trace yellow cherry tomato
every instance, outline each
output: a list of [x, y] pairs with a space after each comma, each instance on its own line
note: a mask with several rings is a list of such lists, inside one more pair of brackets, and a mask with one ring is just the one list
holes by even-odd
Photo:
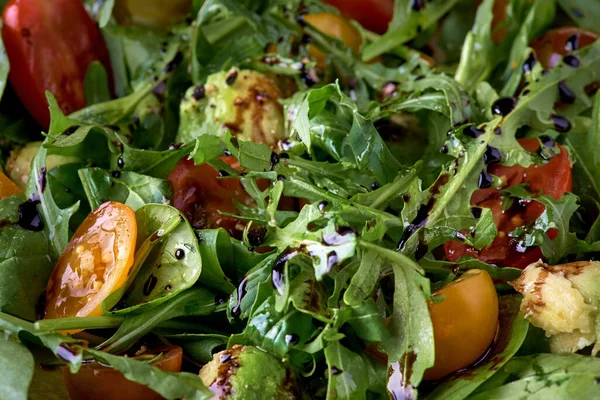
[[[304, 16], [304, 20], [318, 30], [328, 36], [341, 40], [347, 46], [353, 50], [357, 54], [362, 43], [362, 39], [358, 30], [342, 17], [331, 13], [317, 13]], [[325, 67], [326, 54], [314, 46], [309, 44], [308, 50], [311, 56], [316, 60], [319, 67]]]
[[486, 271], [478, 270], [471, 270], [463, 274], [460, 278], [444, 287], [433, 295], [444, 296], [444, 300], [438, 303], [430, 303], [429, 308], [434, 329], [435, 351], [435, 365], [425, 372], [425, 379], [430, 380], [440, 379], [477, 361], [485, 352], [494, 340], [498, 323], [498, 299], [492, 279]]
[[134, 24], [160, 30], [167, 30], [172, 26], [182, 21], [189, 15], [192, 5], [192, 0], [120, 0], [115, 2], [113, 14], [118, 22], [123, 25]]
[[21, 189], [11, 180], [7, 177], [4, 173], [0, 172], [0, 200], [14, 195], [23, 193]]
[[106, 297], [124, 284], [133, 263], [137, 233], [137, 226], [134, 211], [128, 206], [115, 202], [107, 202], [91, 213], [78, 228], [56, 265], [47, 286], [46, 297], [45, 318], [78, 317], [102, 315], [101, 304]]

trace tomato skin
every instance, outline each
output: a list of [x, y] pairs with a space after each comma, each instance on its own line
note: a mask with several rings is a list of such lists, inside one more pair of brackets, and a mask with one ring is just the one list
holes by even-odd
[[78, 228], [57, 263], [46, 288], [46, 299], [45, 318], [97, 316], [102, 315], [101, 303], [107, 296], [125, 283], [129, 270], [133, 264], [137, 234], [137, 226], [134, 212], [129, 206], [115, 202], [106, 202], [90, 214]]
[[360, 23], [365, 28], [376, 33], [381, 34], [386, 32], [392, 19], [394, 7], [393, 0], [326, 0], [327, 3], [339, 9], [342, 14], [348, 18], [353, 19]]
[[575, 35], [579, 35], [579, 48], [590, 45], [598, 39], [598, 35], [596, 33], [575, 27], [563, 27], [550, 30], [540, 37], [532, 41], [530, 45], [535, 51], [537, 60], [541, 63], [543, 67], [547, 69], [552, 68], [566, 55], [570, 52], [567, 48], [568, 39]]
[[434, 366], [425, 371], [424, 380], [437, 380], [472, 364], [480, 358], [492, 343], [496, 334], [499, 310], [498, 305], [498, 299], [492, 279], [486, 271], [478, 270], [469, 270], [458, 279], [439, 290], [434, 295], [444, 296], [444, 300], [438, 303], [430, 303], [429, 308], [434, 330], [435, 352], [435, 362]]
[[[240, 237], [244, 226], [237, 218], [220, 214], [219, 211], [230, 213], [237, 213], [238, 211], [234, 204], [233, 199], [244, 205], [253, 205], [253, 199], [247, 194], [242, 185], [240, 179], [235, 178], [219, 179], [219, 173], [208, 164], [195, 165], [193, 160], [184, 158], [177, 165], [167, 178], [173, 186], [173, 206], [182, 211], [189, 220], [194, 228], [208, 229], [225, 228], [231, 236]], [[239, 164], [235, 157], [221, 157], [222, 161], [239, 170]]]
[[[83, 365], [77, 374], [72, 374], [68, 367], [63, 367], [63, 375], [69, 395], [72, 399], [101, 400], [161, 400], [162, 396], [142, 384], [127, 380], [121, 372], [96, 362]], [[183, 352], [181, 347], [175, 346], [165, 346], [150, 351], [144, 354], [156, 354], [165, 353], [162, 357], [151, 365], [166, 371], [173, 372], [180, 372]]]
[[192, 0], [186, 0], [120, 0], [115, 3], [113, 14], [119, 23], [124, 25], [135, 24], [159, 30], [168, 30], [171, 26], [184, 20], [189, 13], [192, 7]]
[[4, 173], [0, 172], [0, 199], [7, 198], [14, 195], [23, 193], [21, 189], [10, 179]]
[[[329, 13], [319, 13], [317, 14], [309, 14], [304, 16], [305, 21], [321, 32], [327, 35], [341, 40], [344, 44], [352, 49], [354, 53], [358, 53], [362, 40], [359, 31], [354, 27], [345, 19], [341, 16]], [[312, 45], [308, 45], [308, 51], [317, 62], [317, 65], [322, 68], [326, 66], [326, 54], [319, 49]]]
[[81, 0], [10, 0], [5, 6], [2, 16], [4, 24], [2, 28], [2, 37], [11, 66], [9, 74], [9, 80], [24, 105], [40, 125], [45, 128], [49, 127], [50, 117], [45, 94], [46, 89], [55, 96], [60, 107], [65, 114], [69, 114], [86, 106], [83, 83], [87, 68], [92, 61], [98, 60], [105, 66], [112, 83], [112, 76], [109, 55], [99, 30], [84, 8]]
[[[479, 189], [475, 191], [471, 198], [471, 206], [489, 208], [492, 212], [499, 233], [491, 244], [479, 250], [454, 240], [443, 245], [448, 261], [454, 262], [467, 255], [500, 267], [513, 267], [522, 269], [543, 257], [542, 251], [538, 248], [519, 249], [515, 241], [508, 234], [518, 227], [533, 223], [544, 211], [544, 206], [536, 201], [516, 201], [510, 209], [502, 210], [502, 197], [499, 190], [524, 183], [528, 183], [533, 192], [541, 192], [558, 200], [566, 192], [572, 191], [572, 176], [571, 169], [572, 165], [567, 152], [562, 146], [558, 145], [560, 149], [560, 153], [547, 163], [540, 166], [531, 166], [527, 168], [517, 165], [509, 167], [501, 165], [490, 165], [488, 171], [492, 174], [500, 177], [503, 183], [500, 188]], [[539, 147], [539, 140], [531, 138], [518, 140], [522, 147], [529, 151], [536, 151]], [[549, 230], [548, 235], [551, 240], [557, 235], [557, 230]]]

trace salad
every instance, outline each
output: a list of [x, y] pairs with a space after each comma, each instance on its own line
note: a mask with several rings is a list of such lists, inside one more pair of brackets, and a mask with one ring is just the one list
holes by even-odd
[[600, 399], [600, 261], [600, 102], [600, 4], [595, 0], [3, 0], [0, 80], [0, 400], [43, 399], [517, 399]]

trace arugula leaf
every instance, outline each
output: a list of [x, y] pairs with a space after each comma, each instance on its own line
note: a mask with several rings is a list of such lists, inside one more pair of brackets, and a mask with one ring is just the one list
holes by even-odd
[[325, 357], [328, 367], [328, 379], [327, 398], [336, 399], [357, 399], [366, 398], [366, 393], [368, 385], [368, 377], [365, 373], [366, 366], [363, 360], [360, 356], [341, 345], [339, 341], [335, 341], [328, 345], [324, 351]]
[[0, 383], [0, 398], [7, 400], [24, 400], [28, 399], [28, 389], [34, 373], [34, 360], [32, 355], [26, 347], [10, 339], [0, 339], [0, 372], [2, 376]]
[[99, 348], [112, 353], [120, 353], [127, 350], [139, 339], [151, 331], [159, 324], [164, 321], [183, 316], [191, 316], [208, 315], [214, 312], [216, 308], [215, 299], [215, 294], [206, 289], [190, 289], [181, 293], [167, 301], [156, 306], [146, 305], [135, 312], [128, 314], [116, 333], [109, 339], [100, 345]]
[[454, 400], [461, 400], [467, 397], [486, 381], [507, 363], [511, 362], [510, 360], [521, 346], [527, 335], [529, 324], [519, 312], [521, 297], [513, 295], [499, 297], [499, 334], [494, 343], [482, 362], [478, 362], [478, 366], [469, 368], [465, 372], [450, 376], [434, 389], [432, 393], [426, 397], [431, 400], [441, 399]]
[[99, 168], [85, 168], [79, 170], [79, 175], [89, 202], [92, 209], [96, 209], [102, 204], [107, 201], [115, 201], [123, 203], [131, 207], [136, 210], [148, 203], [157, 203], [162, 204], [166, 203], [171, 196], [172, 189], [169, 182], [165, 180], [144, 175], [129, 171], [118, 172], [118, 174], [109, 174], [106, 170]]
[[36, 320], [36, 304], [45, 287], [54, 267], [53, 261], [50, 256], [50, 243], [44, 232], [30, 231], [18, 226], [18, 207], [25, 202], [24, 196], [18, 195], [0, 200], [0, 220], [5, 222], [0, 231], [0, 310], [31, 320]]
[[357, 305], [373, 293], [379, 279], [380, 272], [383, 267], [383, 258], [377, 252], [368, 250], [362, 250], [359, 259], [360, 261], [358, 269], [351, 279], [348, 288], [344, 294], [343, 298], [345, 303], [350, 306]]
[[111, 96], [109, 88], [109, 84], [108, 75], [103, 65], [98, 61], [93, 61], [88, 67], [84, 80], [84, 92], [86, 100], [88, 106], [99, 103], [105, 102], [111, 100]]
[[565, 13], [567, 13], [576, 24], [585, 29], [593, 31], [600, 34], [600, 30], [598, 27], [596, 22], [600, 16], [600, 4], [583, 0], [558, 0], [558, 3]]
[[202, 230], [196, 231], [199, 242], [199, 248], [203, 266], [201, 277], [202, 284], [221, 291], [225, 293], [231, 293], [235, 288], [232, 284], [228, 276], [235, 277], [235, 271], [233, 267], [235, 262], [231, 240], [228, 234], [223, 228], [212, 230]]

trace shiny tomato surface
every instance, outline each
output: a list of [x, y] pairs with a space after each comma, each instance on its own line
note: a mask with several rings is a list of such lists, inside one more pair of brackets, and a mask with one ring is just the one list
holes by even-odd
[[[358, 53], [362, 40], [361, 36], [357, 29], [353, 26], [344, 18], [338, 15], [327, 13], [320, 13], [316, 14], [309, 14], [304, 16], [304, 20], [318, 30], [327, 35], [340, 40], [347, 46], [352, 49], [354, 53]], [[326, 54], [314, 46], [309, 44], [308, 50], [320, 67], [324, 67], [326, 62]]]
[[58, 261], [47, 285], [46, 296], [45, 318], [97, 316], [102, 315], [101, 304], [106, 297], [124, 284], [133, 263], [137, 236], [137, 226], [134, 212], [129, 206], [115, 202], [107, 202], [91, 213], [78, 228]]
[[540, 37], [532, 41], [530, 45], [534, 50], [538, 60], [546, 69], [554, 67], [562, 58], [570, 52], [589, 45], [596, 41], [599, 37], [596, 33], [575, 27], [563, 27], [550, 30]]
[[[501, 189], [527, 183], [533, 192], [540, 192], [558, 199], [566, 192], [571, 191], [572, 183], [571, 163], [567, 151], [559, 145], [560, 153], [552, 158], [548, 163], [540, 166], [531, 166], [527, 168], [517, 165], [509, 167], [500, 165], [490, 165], [488, 172], [501, 178], [503, 184], [498, 188], [480, 189], [475, 191], [471, 199], [471, 206], [489, 208], [492, 212], [499, 233], [492, 244], [479, 250], [457, 241], [448, 242], [444, 246], [447, 259], [452, 262], [456, 261], [464, 256], [471, 256], [485, 262], [503, 267], [523, 268], [543, 257], [542, 252], [538, 247], [528, 248], [521, 248], [513, 238], [509, 237], [509, 233], [520, 227], [533, 223], [544, 211], [544, 206], [540, 202], [529, 200], [522, 200], [514, 201], [511, 207], [506, 210], [502, 209], [503, 196], [499, 193]], [[528, 151], [536, 151], [540, 145], [538, 139], [520, 139], [519, 143]], [[557, 230], [551, 230], [547, 233], [552, 240], [557, 234]]]
[[[83, 364], [78, 374], [72, 374], [68, 367], [63, 367], [63, 376], [71, 399], [76, 400], [80, 399], [91, 400], [162, 400], [162, 396], [145, 386], [135, 382], [127, 380], [122, 373], [98, 362]], [[183, 352], [180, 346], [165, 346], [147, 352], [135, 358], [142, 360], [149, 360], [159, 357], [150, 364], [168, 372], [180, 372]]]
[[493, 281], [487, 271], [477, 270], [471, 270], [466, 272], [459, 278], [436, 292], [433, 296], [441, 296], [445, 298], [440, 302], [428, 304], [434, 330], [435, 352], [435, 365], [425, 372], [425, 379], [430, 380], [440, 379], [477, 361], [485, 352], [494, 340], [498, 324], [498, 299]]
[[3, 22], [2, 37], [11, 66], [9, 76], [10, 83], [27, 109], [43, 128], [48, 128], [50, 119], [45, 91], [49, 91], [55, 96], [60, 107], [66, 115], [87, 106], [84, 91], [84, 79], [89, 65], [94, 61], [100, 61], [111, 75], [109, 55], [99, 29], [84, 8], [81, 0], [9, 0], [5, 7], [2, 16]]

